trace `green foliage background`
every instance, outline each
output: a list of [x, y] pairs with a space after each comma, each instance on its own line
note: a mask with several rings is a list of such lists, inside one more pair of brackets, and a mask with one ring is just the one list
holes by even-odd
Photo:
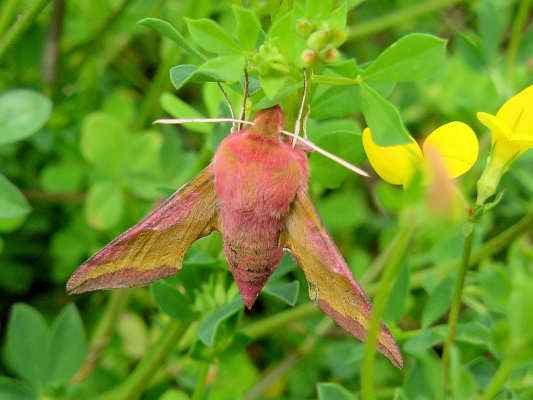
[[[470, 2], [446, 0], [326, 1], [322, 2], [195, 0], [72, 0], [64, 2], [55, 0], [44, 9], [0, 59], [0, 329], [3, 347], [0, 362], [0, 399], [92, 399], [105, 394], [105, 398], [184, 399], [349, 399], [358, 396], [363, 345], [333, 325], [309, 301], [304, 276], [287, 256], [250, 313], [243, 310], [221, 252], [221, 238], [215, 234], [193, 246], [178, 277], [145, 288], [68, 297], [63, 287], [68, 277], [82, 261], [141, 218], [159, 200], [189, 180], [207, 164], [221, 139], [229, 132], [230, 125], [155, 126], [151, 122], [160, 117], [228, 116], [228, 110], [216, 82], [222, 82], [236, 110], [242, 101], [241, 74], [246, 64], [251, 73], [252, 110], [282, 102], [290, 128], [295, 119], [302, 86], [302, 51], [321, 44], [311, 43], [295, 27], [304, 18], [320, 31], [325, 25], [348, 36], [332, 44], [341, 54], [332, 64], [321, 58], [315, 65], [310, 102], [309, 136], [315, 143], [355, 164], [367, 166], [359, 134], [367, 121], [382, 144], [404, 143], [407, 130], [419, 140], [445, 121], [460, 120], [471, 125], [482, 142], [479, 162], [457, 183], [470, 204], [491, 143], [488, 133], [474, 118], [477, 111], [495, 112], [507, 98], [533, 82], [533, 31], [530, 23], [514, 45], [514, 30], [523, 7], [528, 20], [528, 1], [483, 0]], [[532, 399], [533, 361], [530, 305], [533, 301], [532, 181], [533, 155], [531, 151], [518, 160], [500, 184], [505, 192], [500, 204], [483, 217], [474, 242], [475, 268], [468, 272], [456, 343], [451, 352], [450, 398], [469, 399], [481, 394], [501, 366], [507, 368], [498, 399]], [[393, 283], [384, 317], [401, 347], [407, 365], [398, 371], [380, 354], [376, 360], [376, 395], [384, 399], [443, 399], [442, 345], [447, 333], [447, 316], [463, 246], [463, 221], [442, 221], [421, 213], [416, 233]], [[399, 214], [413, 203], [410, 195], [375, 178], [363, 180], [316, 154], [312, 154], [310, 190], [323, 220], [355, 274], [360, 280], [389, 246], [398, 229]], [[6, 0], [0, 4], [0, 42], [17, 17], [37, 1]], [[150, 379], [134, 382], [133, 368], [159, 352], [165, 353]], [[528, 213], [519, 226], [521, 235], [498, 236]], [[364, 287], [373, 296], [379, 275], [364, 279]], [[88, 355], [98, 355], [96, 362], [87, 361]], [[401, 38], [395, 50], [387, 47]], [[62, 20], [62, 32], [53, 34]], [[187, 292], [175, 290], [178, 282]]]

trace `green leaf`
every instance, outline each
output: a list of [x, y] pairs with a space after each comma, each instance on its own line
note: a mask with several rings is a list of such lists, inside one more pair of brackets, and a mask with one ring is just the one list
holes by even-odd
[[18, 141], [28, 137], [35, 133], [42, 128], [49, 118], [52, 108], [52, 103], [48, 98], [34, 91], [18, 89], [7, 92], [0, 95], [0, 145]]
[[349, 86], [356, 85], [360, 82], [358, 80], [337, 75], [313, 75], [312, 78], [313, 83], [320, 84], [338, 86]]
[[7, 219], [17, 218], [25, 216], [31, 209], [27, 201], [23, 195], [4, 175], [0, 174], [0, 218]]
[[230, 55], [240, 54], [242, 51], [237, 42], [221, 28], [222, 27], [212, 20], [203, 18], [195, 20], [186, 18], [186, 21], [189, 31], [194, 42], [205, 50], [215, 54]]
[[454, 399], [474, 399], [477, 392], [477, 387], [476, 382], [466, 363], [462, 361], [460, 352], [456, 346], [452, 345], [450, 349], [450, 385]]
[[394, 285], [387, 301], [384, 317], [385, 321], [396, 321], [400, 319], [403, 314], [409, 293], [409, 281], [410, 276], [408, 264], [406, 262], [402, 267], [397, 280]]
[[413, 33], [403, 37], [384, 50], [363, 72], [363, 76], [366, 81], [385, 81], [400, 82], [421, 80], [434, 76], [437, 71], [445, 65], [446, 41], [435, 36], [427, 34], [417, 33]]
[[398, 110], [394, 105], [383, 97], [373, 88], [362, 82], [359, 87], [360, 93], [361, 107], [366, 121], [372, 132], [373, 138], [376, 143], [383, 146], [389, 146], [401, 144], [406, 144], [411, 142], [410, 135], [405, 127]]
[[90, 188], [87, 197], [85, 207], [85, 213], [88, 224], [92, 227], [99, 230], [103, 230], [111, 228], [117, 225], [121, 218], [124, 206], [124, 198], [122, 189], [113, 182], [109, 181], [103, 181], [95, 184]]
[[199, 339], [206, 345], [210, 347], [214, 345], [215, 337], [218, 329], [221, 323], [229, 318], [243, 309], [243, 304], [241, 298], [239, 296], [216, 310], [210, 314], [201, 322], [198, 333]]
[[496, 64], [500, 58], [499, 54], [499, 50], [511, 18], [512, 3], [506, 0], [480, 0], [476, 6], [478, 19], [477, 23], [484, 57], [488, 64]]
[[7, 335], [5, 349], [5, 354], [6, 362], [10, 369], [37, 389], [44, 387], [46, 384], [48, 353], [49, 329], [42, 315], [37, 311], [31, 307], [25, 304], [18, 303], [12, 307], [7, 329]]
[[37, 395], [32, 389], [22, 382], [6, 377], [0, 375], [0, 399], [5, 400], [37, 400]]
[[180, 65], [170, 68], [170, 78], [172, 83], [176, 90], [178, 90], [182, 87], [193, 78], [199, 67], [195, 65], [186, 64]]
[[[360, 136], [360, 129], [354, 121], [346, 120], [334, 120], [323, 123], [317, 124], [310, 124], [309, 129], [309, 133], [310, 137], [314, 143], [328, 151], [354, 164], [360, 163], [363, 159], [363, 151]], [[312, 180], [318, 182], [325, 188], [339, 188], [349, 175], [350, 177], [351, 172], [329, 159], [317, 153], [312, 153], [310, 157], [311, 175]]]
[[[169, 93], [166, 92], [161, 95], [160, 103], [161, 101], [161, 106], [164, 110], [175, 118], [200, 118], [205, 117], [195, 109], [179, 98]], [[201, 133], [210, 133], [213, 126], [209, 124], [193, 123], [188, 124], [183, 124], [183, 126], [193, 131]]]
[[243, 75], [244, 71], [245, 61], [244, 56], [239, 56], [232, 55], [230, 56], [223, 56], [210, 59], [199, 67], [195, 75], [195, 80], [200, 81], [210, 81], [233, 82], [239, 81]]
[[196, 318], [196, 314], [193, 309], [190, 299], [179, 291], [176, 287], [164, 281], [155, 282], [151, 287], [151, 293], [159, 307], [162, 311], [173, 318], [174, 318], [185, 323], [192, 321]]
[[160, 153], [163, 142], [163, 137], [157, 130], [149, 130], [142, 132], [138, 132], [130, 138], [128, 149], [130, 153], [136, 156], [127, 165], [128, 172], [133, 173], [149, 174], [158, 172], [160, 168]]
[[184, 50], [189, 53], [197, 56], [205, 60], [205, 57], [197, 50], [188, 44], [188, 40], [183, 37], [169, 22], [160, 19], [154, 18], [145, 18], [137, 22], [142, 25], [146, 26], [155, 30], [160, 34], [165, 37], [175, 42], [178, 46]]
[[266, 96], [270, 99], [274, 99], [286, 86], [287, 88], [288, 77], [279, 75], [281, 76], [260, 76], [259, 78], [262, 88]]
[[346, 389], [342, 386], [338, 384], [334, 383], [317, 383], [318, 400], [355, 400], [355, 397]]
[[341, 118], [353, 115], [360, 110], [360, 103], [358, 89], [354, 86], [336, 86], [323, 89], [319, 88], [316, 93], [312, 98], [311, 103], [312, 117], [320, 120], [334, 118]]
[[442, 317], [448, 309], [452, 298], [455, 281], [454, 277], [447, 277], [438, 284], [432, 292], [423, 310], [421, 322], [423, 328], [426, 328]]
[[76, 192], [80, 189], [83, 177], [83, 170], [82, 165], [72, 162], [62, 162], [58, 163], [49, 163], [42, 171], [40, 177], [40, 186], [46, 191], [52, 193], [72, 193]]
[[299, 281], [285, 282], [280, 282], [278, 281], [267, 284], [263, 290], [266, 293], [277, 298], [282, 301], [291, 306], [295, 305], [298, 299], [300, 285]]
[[531, 328], [533, 325], [533, 313], [531, 313], [530, 306], [533, 301], [533, 277], [520, 271], [515, 270], [513, 274], [513, 287], [508, 301], [507, 312], [511, 336], [511, 341], [510, 345], [511, 351], [519, 352], [531, 347], [533, 344], [533, 332]]
[[119, 121], [112, 116], [101, 112], [97, 112], [88, 115], [83, 121], [81, 132], [81, 151], [86, 160], [92, 163], [109, 176], [115, 177], [121, 175], [131, 156], [127, 150], [129, 139], [127, 128]]
[[235, 35], [238, 41], [244, 50], [254, 50], [258, 41], [261, 31], [261, 24], [256, 14], [253, 10], [240, 7], [234, 5], [233, 10], [236, 22]]
[[49, 386], [62, 385], [67, 384], [72, 377], [78, 370], [85, 358], [87, 351], [87, 342], [82, 321], [78, 311], [74, 304], [68, 304], [62, 311], [54, 321], [51, 328], [47, 374], [48, 372], [47, 385]]

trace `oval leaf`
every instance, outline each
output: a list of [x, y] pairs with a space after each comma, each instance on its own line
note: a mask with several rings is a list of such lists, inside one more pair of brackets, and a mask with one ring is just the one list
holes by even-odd
[[207, 316], [202, 322], [199, 328], [198, 335], [201, 341], [206, 345], [210, 347], [213, 346], [217, 331], [221, 323], [243, 309], [244, 306], [240, 297], [237, 297], [221, 307]]
[[384, 50], [365, 70], [363, 74], [364, 79], [370, 81], [385, 81], [400, 82], [421, 80], [433, 76], [437, 70], [443, 67], [445, 63], [446, 41], [435, 36], [427, 34], [417, 33], [413, 33], [403, 37]]
[[72, 377], [78, 370], [85, 358], [87, 350], [87, 342], [82, 321], [78, 311], [74, 304], [70, 304], [66, 306], [55, 320], [51, 328], [51, 333], [48, 358], [49, 362], [47, 371], [48, 373], [47, 384], [52, 385], [60, 385], [67, 384]]
[[35, 133], [48, 121], [52, 108], [52, 103], [48, 98], [34, 91], [28, 90], [13, 90], [0, 95], [0, 145], [21, 140]]
[[242, 51], [236, 41], [223, 30], [222, 27], [215, 22], [209, 19], [202, 18], [196, 20], [190, 19], [186, 19], [186, 21], [189, 31], [194, 42], [205, 50], [212, 53], [228, 55], [241, 53]]
[[389, 146], [401, 144], [406, 144], [411, 142], [410, 136], [402, 120], [399, 112], [397, 108], [366, 83], [362, 82], [359, 87], [360, 89], [361, 107], [366, 121], [372, 132], [374, 140], [378, 145]]
[[26, 215], [31, 209], [27, 201], [23, 195], [4, 175], [0, 174], [0, 218], [7, 219], [18, 218]]

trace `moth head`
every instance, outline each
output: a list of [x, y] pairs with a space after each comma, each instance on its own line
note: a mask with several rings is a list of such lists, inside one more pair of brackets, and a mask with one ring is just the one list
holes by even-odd
[[283, 128], [284, 122], [284, 118], [282, 109], [279, 105], [275, 105], [275, 106], [265, 109], [258, 111], [255, 117], [253, 126], [251, 129], [255, 132], [263, 135], [270, 136], [276, 136], [280, 135]]

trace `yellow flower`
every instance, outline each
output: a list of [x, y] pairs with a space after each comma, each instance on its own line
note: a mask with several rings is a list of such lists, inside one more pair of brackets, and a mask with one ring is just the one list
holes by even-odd
[[533, 147], [533, 84], [508, 100], [497, 112], [496, 116], [482, 112], [477, 113], [478, 120], [491, 130], [492, 147], [487, 166], [478, 182], [478, 205], [482, 205], [487, 199], [495, 193], [499, 181], [513, 160], [529, 149]]
[[408, 184], [416, 170], [428, 164], [434, 164], [429, 159], [429, 153], [433, 151], [438, 154], [449, 177], [454, 178], [466, 173], [477, 160], [479, 147], [477, 137], [471, 128], [463, 122], [454, 121], [441, 126], [432, 132], [425, 140], [421, 149], [417, 142], [412, 138], [409, 144], [389, 146], [380, 146], [374, 142], [370, 129], [366, 128], [363, 133], [363, 146], [372, 167], [381, 178], [390, 183], [400, 185]]

